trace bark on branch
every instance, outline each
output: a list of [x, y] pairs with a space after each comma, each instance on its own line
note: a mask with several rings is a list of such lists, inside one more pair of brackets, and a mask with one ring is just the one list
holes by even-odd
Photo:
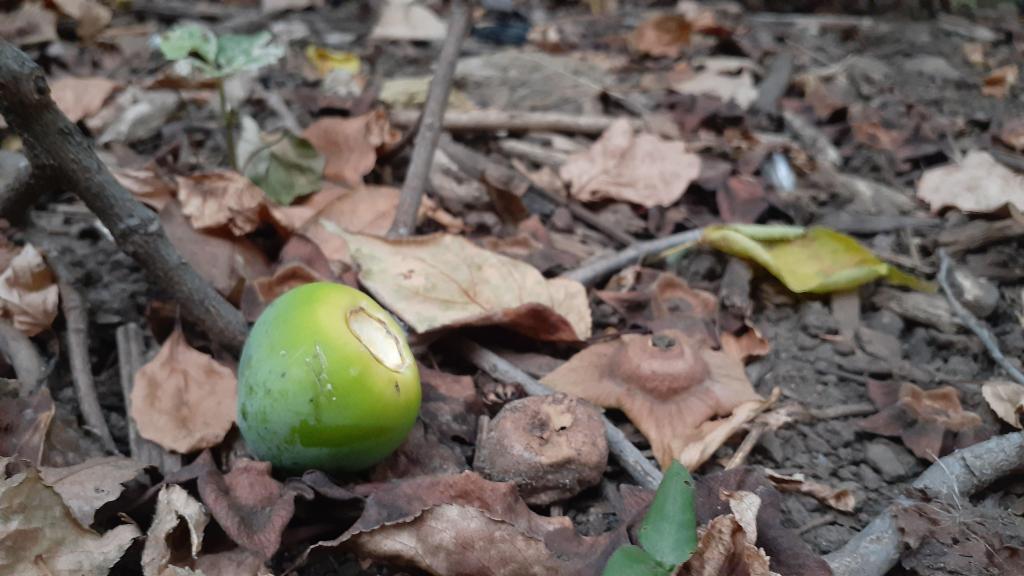
[[138, 202], [116, 180], [96, 155], [90, 142], [80, 130], [65, 117], [52, 101], [44, 73], [28, 56], [6, 41], [0, 40], [0, 113], [22, 139], [33, 173], [45, 177], [47, 182], [76, 194], [110, 231], [121, 249], [140, 264], [154, 283], [169, 294], [182, 308], [184, 315], [199, 326], [213, 339], [233, 351], [241, 350], [248, 328], [243, 316], [219, 294], [184, 260], [167, 239], [155, 214]]

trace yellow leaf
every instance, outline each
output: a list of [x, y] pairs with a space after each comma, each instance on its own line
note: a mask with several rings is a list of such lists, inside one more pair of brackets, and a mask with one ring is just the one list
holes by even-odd
[[321, 77], [325, 77], [331, 72], [337, 70], [344, 70], [354, 75], [359, 73], [361, 66], [361, 61], [358, 55], [351, 52], [334, 50], [327, 48], [316, 46], [311, 44], [306, 47], [305, 54], [307, 59], [315, 68]]

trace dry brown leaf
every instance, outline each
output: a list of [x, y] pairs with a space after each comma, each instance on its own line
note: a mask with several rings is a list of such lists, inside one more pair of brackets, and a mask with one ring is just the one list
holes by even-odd
[[962, 409], [958, 390], [949, 385], [925, 391], [914, 384], [871, 380], [868, 384], [869, 397], [881, 411], [861, 421], [861, 429], [885, 436], [900, 437], [902, 441], [917, 457], [931, 461], [946, 454], [956, 445], [961, 447], [975, 438], [967, 434], [981, 425], [981, 419], [977, 414]]
[[8, 266], [0, 275], [0, 307], [3, 311], [3, 315], [10, 319], [15, 328], [29, 336], [34, 336], [51, 326], [57, 315], [59, 291], [52, 274], [42, 256], [32, 244], [26, 244], [18, 255], [13, 258]]
[[115, 81], [101, 77], [75, 77], [67, 76], [50, 83], [51, 96], [54, 102], [69, 120], [76, 123], [93, 115], [99, 111], [110, 96], [120, 85]]
[[263, 561], [257, 556], [241, 547], [230, 551], [211, 554], [203, 554], [196, 560], [195, 569], [204, 576], [273, 576], [272, 572], [266, 568]]
[[44, 483], [34, 468], [16, 472], [11, 459], [0, 456], [0, 573], [22, 576], [106, 576], [132, 543], [140, 534], [138, 528], [131, 524], [120, 525], [101, 535], [81, 526], [65, 505], [55, 490]]
[[795, 492], [811, 496], [833, 508], [845, 512], [853, 512], [857, 506], [856, 496], [851, 490], [843, 488], [833, 488], [825, 484], [807, 478], [802, 474], [785, 475], [766, 469], [766, 476], [779, 491], [786, 492]]
[[241, 309], [247, 320], [255, 321], [266, 307], [279, 296], [299, 286], [309, 283], [325, 280], [324, 276], [302, 262], [290, 262], [278, 267], [271, 276], [259, 278], [251, 282], [251, 290], [248, 286], [241, 300]]
[[683, 446], [675, 458], [689, 470], [697, 470], [722, 446], [735, 434], [761, 414], [777, 400], [781, 392], [777, 387], [769, 399], [745, 402], [735, 407], [729, 417], [704, 422], [698, 427], [687, 435], [679, 437], [675, 442], [674, 446]]
[[1024, 212], [1024, 177], [996, 161], [989, 153], [978, 150], [968, 152], [962, 163], [945, 165], [925, 170], [917, 186], [917, 196], [929, 205], [932, 212], [936, 213], [947, 207], [952, 207], [967, 213], [992, 213], [1010, 206]]
[[419, 369], [423, 389], [420, 416], [423, 421], [443, 438], [459, 440], [466, 443], [472, 443], [476, 440], [478, 416], [484, 413], [484, 407], [471, 376], [458, 376], [437, 371], [421, 365]]
[[614, 122], [587, 151], [573, 154], [560, 169], [560, 176], [569, 185], [571, 196], [586, 202], [608, 199], [620, 200], [637, 204], [645, 207], [670, 206], [682, 197], [690, 183], [698, 177], [700, 172], [700, 156], [687, 151], [684, 142], [664, 140], [652, 134], [634, 134], [632, 127], [624, 118]]
[[237, 398], [237, 380], [232, 370], [218, 363], [211, 357], [189, 346], [180, 328], [176, 328], [164, 343], [156, 357], [141, 368], [136, 375], [131, 398], [131, 415], [139, 430], [140, 435], [170, 450], [186, 453], [217, 445], [234, 423]]
[[0, 20], [0, 37], [19, 46], [23, 46], [54, 41], [58, 38], [56, 29], [57, 15], [38, 2], [23, 2], [18, 10], [5, 14]]
[[58, 493], [77, 520], [84, 526], [92, 526], [96, 512], [101, 506], [118, 498], [124, 489], [124, 484], [135, 478], [146, 468], [146, 464], [119, 455], [92, 459], [77, 465], [68, 467], [40, 467], [40, 474], [44, 482]]
[[349, 193], [349, 189], [327, 183], [321, 190], [303, 198], [287, 206], [282, 206], [272, 202], [267, 204], [271, 221], [278, 227], [288, 233], [300, 230], [314, 216], [324, 208]]
[[1019, 417], [1024, 411], [1024, 387], [1016, 382], [995, 380], [987, 382], [982, 385], [982, 394], [991, 409], [1005, 422], [1018, 429], [1023, 428]]
[[131, 192], [137, 200], [153, 208], [159, 212], [174, 198], [177, 189], [173, 182], [152, 170], [146, 169], [112, 169], [111, 172], [121, 185]]
[[[175, 484], [166, 484], [158, 494], [156, 509], [152, 522], [146, 536], [146, 541], [142, 554], [142, 571], [144, 576], [202, 576], [188, 567], [175, 565], [184, 563], [191, 564], [191, 560], [196, 558], [201, 548], [205, 529], [210, 519], [206, 509], [182, 488]], [[182, 542], [182, 536], [179, 532], [179, 525], [184, 521], [187, 538], [186, 542]], [[184, 545], [185, 549], [176, 549]]]
[[741, 109], [746, 110], [757, 99], [758, 93], [751, 70], [753, 65], [750, 59], [720, 56], [706, 58], [698, 62], [698, 70], [679, 81], [673, 83], [672, 90], [684, 94], [716, 96], [725, 102], [734, 101]]
[[30, 399], [24, 399], [16, 396], [0, 398], [0, 457], [13, 457], [27, 460], [37, 467], [43, 460], [46, 438], [55, 414], [55, 407], [47, 386], [42, 386]]
[[686, 17], [676, 14], [660, 14], [647, 19], [638, 25], [631, 33], [628, 39], [630, 47], [635, 52], [656, 57], [675, 58], [679, 56], [683, 48], [689, 45], [692, 30], [692, 26]]
[[728, 416], [744, 403], [764, 401], [753, 389], [741, 361], [728, 353], [714, 350], [703, 341], [675, 330], [665, 330], [652, 335], [627, 334], [616, 340], [595, 344], [583, 350], [541, 381], [549, 387], [588, 400], [602, 407], [621, 408], [648, 440], [659, 463], [666, 468], [690, 443], [698, 441], [700, 427], [714, 418]]
[[111, 9], [96, 0], [51, 0], [56, 7], [64, 14], [77, 22], [76, 31], [79, 36], [84, 39], [91, 39], [104, 30], [110, 22], [113, 16]]
[[387, 112], [379, 108], [366, 114], [352, 118], [334, 117], [320, 118], [307, 127], [303, 135], [325, 158], [324, 178], [352, 186], [357, 186], [363, 184], [363, 177], [371, 172], [375, 165], [378, 149], [397, 143], [401, 135], [391, 127]]
[[1009, 93], [1011, 87], [1017, 83], [1019, 72], [1017, 65], [1011, 64], [994, 69], [984, 78], [981, 90], [983, 95], [1001, 99], [1006, 97]]
[[260, 223], [260, 212], [265, 200], [264, 192], [244, 176], [231, 170], [215, 170], [188, 176], [177, 176], [177, 199], [181, 203], [182, 211], [197, 230], [209, 230], [227, 228], [234, 235], [241, 236], [253, 231]]
[[1005, 123], [998, 132], [997, 137], [999, 141], [1019, 152], [1024, 150], [1024, 118], [1016, 118]]
[[358, 233], [374, 235], [385, 235], [393, 220], [400, 194], [398, 188], [379, 186], [362, 186], [354, 189], [334, 188], [339, 191], [339, 196], [323, 208], [300, 229], [300, 233], [315, 243], [329, 260], [350, 265], [354, 263], [349, 252], [349, 248], [343, 236], [337, 233], [338, 229]]
[[339, 228], [336, 232], [344, 237], [360, 270], [360, 281], [372, 295], [419, 333], [461, 326], [501, 325], [535, 338], [551, 341], [577, 341], [587, 339], [591, 333], [591, 314], [585, 288], [578, 282], [559, 278], [546, 279], [532, 266], [480, 248], [460, 236], [441, 234], [398, 240], [389, 240], [363, 235], [347, 233]]
[[689, 559], [676, 570], [675, 576], [776, 576], [770, 569], [768, 557], [763, 550], [757, 547], [756, 518], [760, 503], [760, 497], [750, 492], [739, 491], [733, 493], [725, 492], [721, 495], [728, 500], [732, 513], [714, 518], [700, 536], [697, 548]]
[[514, 484], [490, 482], [471, 472], [450, 476], [430, 476], [398, 481], [384, 485], [368, 499], [362, 516], [347, 532], [337, 539], [316, 544], [313, 548], [344, 545], [361, 557], [415, 567], [434, 575], [473, 574], [494, 576], [555, 575], [578, 573], [585, 566], [598, 571], [601, 553], [614, 534], [590, 538], [577, 535], [568, 517], [547, 517], [534, 514], [519, 497]]

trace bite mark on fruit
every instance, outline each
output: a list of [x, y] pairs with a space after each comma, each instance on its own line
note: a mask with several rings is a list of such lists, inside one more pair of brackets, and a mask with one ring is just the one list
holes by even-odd
[[351, 332], [356, 338], [370, 353], [378, 363], [394, 372], [401, 372], [407, 364], [407, 360], [403, 354], [401, 346], [402, 340], [396, 336], [385, 322], [362, 307], [358, 307], [351, 310], [347, 317], [348, 326]]

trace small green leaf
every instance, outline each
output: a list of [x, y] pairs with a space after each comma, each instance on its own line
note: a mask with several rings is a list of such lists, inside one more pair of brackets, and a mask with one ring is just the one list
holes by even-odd
[[697, 524], [694, 503], [694, 484], [689, 472], [678, 461], [673, 461], [665, 474], [639, 529], [638, 538], [640, 545], [652, 556], [664, 565], [674, 566], [686, 561], [697, 547]]
[[243, 174], [263, 190], [271, 200], [280, 205], [289, 205], [298, 198], [319, 190], [322, 186], [322, 175], [326, 159], [305, 139], [291, 134], [262, 134], [255, 120], [248, 116], [242, 116], [241, 128], [236, 148], [236, 158]]
[[207, 63], [214, 64], [217, 55], [218, 43], [216, 35], [210, 30], [202, 26], [194, 24], [176, 26], [160, 36], [158, 43], [160, 51], [167, 60], [176, 61], [185, 59], [194, 54]]
[[601, 576], [669, 576], [674, 568], [664, 566], [640, 547], [632, 545], [626, 545], [618, 548], [608, 561]]
[[255, 34], [247, 35], [229, 34], [221, 36], [217, 41], [216, 63], [218, 70], [218, 76], [229, 76], [244, 70], [256, 70], [262, 67], [277, 62], [285, 53], [284, 47], [279, 44], [272, 43], [272, 36], [268, 31]]

